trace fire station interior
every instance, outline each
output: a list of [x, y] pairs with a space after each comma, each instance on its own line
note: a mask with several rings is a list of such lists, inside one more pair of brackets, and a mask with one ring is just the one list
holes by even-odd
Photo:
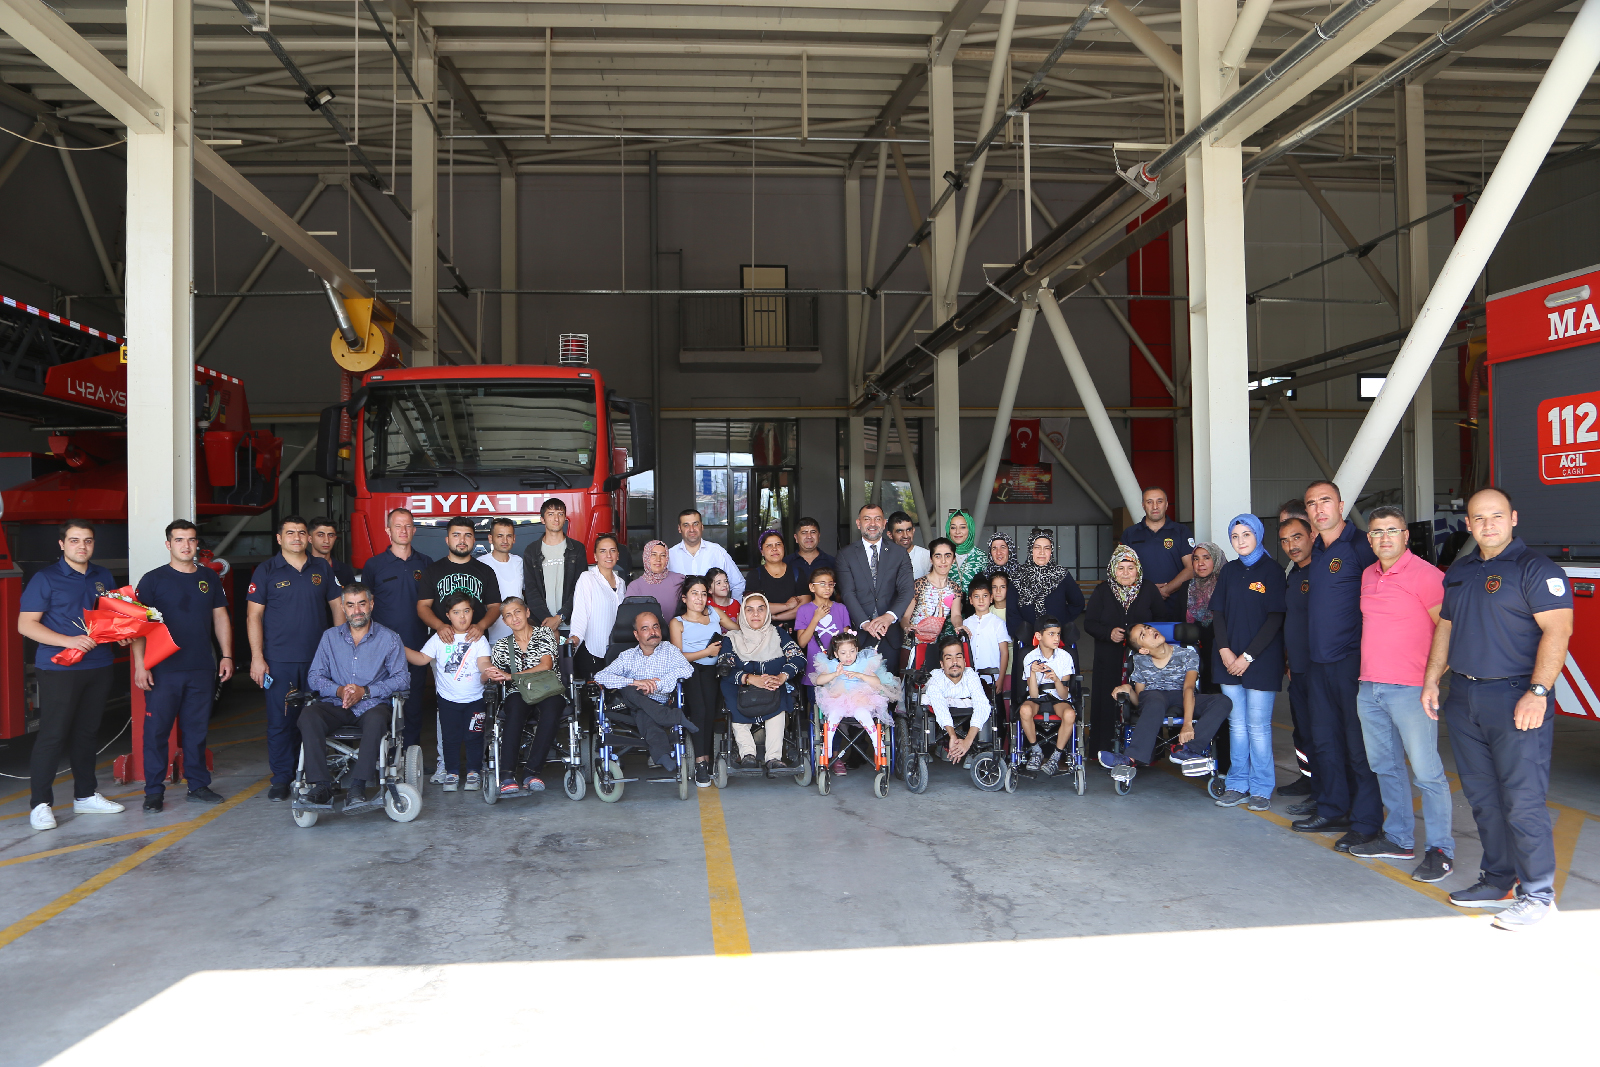
[[[1600, 488], [1547, 466], [1583, 455], [1534, 402], [1600, 390], [1580, 288], [1600, 272], [1600, 92], [1592, 38], [1600, 0], [1205, 0], [630, 3], [265, 0], [0, 1], [0, 476], [6, 640], [0, 661], [0, 985], [10, 1064], [200, 1055], [249, 1063], [324, 1052], [729, 1051], [724, 1036], [775, 1055], [864, 1055], [920, 997], [898, 977], [921, 967], [965, 1024], [902, 1032], [919, 1049], [1002, 1049], [1026, 1034], [1109, 1049], [1138, 1031], [1123, 990], [1095, 972], [1201, 991], [1228, 980], [1259, 1005], [1254, 1045], [1303, 1043], [1307, 989], [1349, 1000], [1403, 966], [1409, 1016], [1462, 1009], [1454, 973], [1539, 975], [1544, 1035], [1576, 1022], [1582, 947], [1600, 938], [1600, 699], [1600, 614]], [[161, 531], [172, 517], [196, 517], [245, 662], [245, 588], [283, 515], [331, 516], [353, 569], [389, 542], [364, 510], [381, 376], [404, 368], [600, 380], [592, 519], [623, 535], [634, 577], [650, 540], [678, 543], [678, 512], [692, 507], [742, 570], [760, 533], [815, 519], [825, 553], [852, 542], [863, 504], [909, 513], [925, 546], [957, 509], [1021, 544], [1042, 528], [1087, 596], [1153, 484], [1198, 540], [1226, 543], [1230, 516], [1255, 513], [1276, 556], [1278, 507], [1320, 477], [1339, 481], [1355, 521], [1385, 503], [1405, 510], [1412, 551], [1441, 566], [1464, 549], [1469, 493], [1499, 482], [1522, 504], [1519, 533], [1573, 575], [1577, 624], [1561, 683], [1550, 779], [1561, 934], [1537, 940], [1500, 937], [1447, 901], [1482, 853], [1442, 723], [1438, 743], [1452, 786], [1456, 873], [1438, 885], [1411, 880], [1409, 861], [1356, 859], [1290, 827], [1287, 797], [1263, 812], [1218, 808], [1198, 781], [1152, 766], [1123, 796], [1103, 770], [988, 793], [946, 762], [918, 794], [857, 767], [828, 791], [746, 776], [710, 790], [631, 782], [618, 804], [549, 791], [499, 804], [426, 781], [414, 822], [363, 814], [302, 827], [267, 797], [265, 697], [245, 673], [219, 686], [207, 741], [219, 806], [138, 810], [149, 768], [136, 759], [126, 651], [96, 744], [99, 790], [125, 813], [74, 817], [63, 753], [54, 833], [30, 831], [28, 770], [41, 716], [33, 645], [14, 630], [23, 583], [56, 561], [61, 520], [93, 520], [97, 560], [126, 582], [168, 561]], [[438, 558], [448, 517], [468, 513], [483, 554], [492, 516], [514, 519], [518, 554], [543, 533], [537, 506], [567, 479], [547, 466], [479, 487], [439, 458], [423, 478], [413, 465], [389, 480], [417, 515], [419, 547]], [[1497, 355], [1495, 300], [1532, 293], [1519, 359]], [[1286, 691], [1273, 712], [1278, 782], [1299, 775]], [[1067, 637], [1087, 672], [1096, 641], [1075, 622]], [[1484, 1045], [1517, 1047], [1514, 1017]], [[420, 749], [434, 771], [432, 717]]]

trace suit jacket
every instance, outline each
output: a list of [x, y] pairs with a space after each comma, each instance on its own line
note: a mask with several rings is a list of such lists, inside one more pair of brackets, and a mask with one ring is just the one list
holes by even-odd
[[[859, 538], [842, 548], [836, 555], [839, 599], [850, 613], [852, 625], [857, 627], [889, 610], [902, 615], [912, 595], [913, 584], [911, 560], [907, 551], [885, 536], [880, 543], [878, 574], [873, 578], [865, 547]], [[881, 649], [899, 649], [902, 629], [897, 621], [877, 646]]]

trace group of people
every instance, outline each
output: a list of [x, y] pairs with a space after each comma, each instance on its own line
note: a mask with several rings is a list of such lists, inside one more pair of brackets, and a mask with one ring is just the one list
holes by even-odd
[[[1164, 489], [1144, 492], [1145, 519], [1124, 531], [1088, 601], [1047, 531], [1036, 530], [1022, 550], [1002, 531], [984, 540], [967, 512], [952, 513], [942, 535], [918, 547], [912, 517], [866, 504], [854, 519], [859, 536], [827, 555], [815, 519], [798, 519], [793, 549], [777, 530], [756, 538], [758, 561], [743, 573], [691, 508], [678, 514], [679, 544], [647, 543], [636, 579], [621, 571], [622, 545], [612, 533], [595, 538], [592, 566], [556, 497], [542, 506], [543, 536], [517, 554], [515, 523], [495, 518], [480, 557], [472, 519], [448, 520], [445, 557], [435, 561], [412, 546], [417, 525], [404, 507], [387, 515], [388, 546], [355, 572], [332, 558], [338, 528], [329, 520], [280, 519], [276, 554], [255, 568], [246, 598], [251, 680], [266, 690], [271, 801], [287, 801], [301, 751], [316, 804], [333, 791], [322, 752], [329, 730], [359, 726], [363, 739], [345, 808], [382, 803], [365, 795], [391, 699], [404, 694], [404, 746], [419, 742], [427, 676], [436, 695], [437, 780], [448, 791], [481, 787], [486, 685], [503, 686], [506, 728], [498, 763], [502, 796], [537, 792], [565, 701], [555, 666], [564, 639], [579, 673], [620, 694], [658, 762], [671, 766], [669, 695], [682, 683], [687, 729], [708, 739], [722, 701], [742, 767], [782, 766], [783, 717], [794, 712], [794, 687], [809, 686], [831, 732], [851, 720], [872, 733], [904, 695], [896, 675], [908, 666], [928, 672], [924, 697], [945, 733], [944, 756], [963, 760], [990, 712], [976, 674], [988, 674], [1016, 704], [1030, 771], [1055, 774], [1072, 731], [1061, 729], [1047, 754], [1034, 723], [1047, 710], [1068, 726], [1088, 712], [1090, 749], [1113, 776], [1127, 780], [1152, 759], [1161, 722], [1183, 716], [1171, 762], [1209, 765], [1212, 741], [1227, 723], [1227, 788], [1217, 804], [1267, 810], [1272, 792], [1297, 797], [1295, 831], [1342, 834], [1334, 847], [1359, 858], [1413, 858], [1416, 849], [1411, 780], [1421, 789], [1425, 845], [1414, 879], [1438, 882], [1454, 869], [1450, 792], [1436, 740], [1442, 713], [1485, 851], [1478, 883], [1450, 895], [1462, 907], [1500, 906], [1499, 925], [1529, 926], [1553, 909], [1554, 853], [1545, 801], [1552, 731], [1548, 696], [1563, 663], [1573, 614], [1563, 571], [1515, 537], [1516, 514], [1507, 493], [1485, 488], [1467, 502], [1474, 547], [1444, 573], [1408, 548], [1409, 529], [1399, 508], [1377, 507], [1358, 530], [1333, 483], [1319, 480], [1279, 511], [1277, 536], [1289, 570], [1272, 559], [1261, 519], [1242, 513], [1226, 531], [1235, 558], [1168, 517]], [[53, 828], [51, 784], [62, 747], [70, 748], [77, 814], [123, 811], [96, 791], [93, 744], [110, 685], [112, 651], [84, 634], [81, 612], [113, 587], [111, 573], [93, 562], [93, 527], [74, 520], [61, 529], [61, 561], [34, 574], [22, 598], [17, 628], [37, 643], [42, 722], [33, 757], [32, 826]], [[141, 639], [132, 642], [135, 682], [145, 693], [145, 767], [167, 767], [167, 736], [180, 725], [189, 800], [216, 804], [203, 752], [215, 683], [232, 675], [230, 615], [215, 572], [199, 564], [196, 526], [180, 519], [167, 528], [169, 562], [139, 579], [139, 600], [161, 611], [180, 652], [147, 670]], [[1278, 788], [1271, 732], [1274, 701], [1287, 680], [1300, 775]], [[1095, 645], [1089, 708], [1071, 706], [1079, 619]], [[630, 596], [652, 601], [635, 615], [634, 645], [606, 660], [619, 608]], [[711, 746], [701, 744], [693, 770], [698, 786], [711, 784]], [[1126, 745], [1114, 736], [1121, 699], [1137, 717]], [[145, 810], [161, 811], [165, 784], [147, 772]], [[1191, 641], [1169, 641], [1159, 622], [1192, 624]], [[319, 697], [291, 718], [285, 698], [297, 689]], [[49, 658], [62, 647], [84, 652], [70, 667]], [[974, 712], [963, 733], [949, 712], [962, 706]], [[520, 741], [526, 723], [537, 723], [525, 760]], [[755, 727], [765, 723], [765, 750], [757, 756]]]

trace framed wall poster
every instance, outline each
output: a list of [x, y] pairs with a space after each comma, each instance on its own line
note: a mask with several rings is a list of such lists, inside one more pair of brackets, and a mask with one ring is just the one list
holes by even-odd
[[993, 486], [991, 500], [995, 503], [1032, 503], [1053, 504], [1052, 491], [1053, 464], [1029, 466], [1001, 463]]

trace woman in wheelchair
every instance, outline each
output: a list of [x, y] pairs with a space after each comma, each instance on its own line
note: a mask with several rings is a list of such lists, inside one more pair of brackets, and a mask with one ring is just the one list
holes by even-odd
[[[1024, 659], [1022, 668], [1028, 695], [1019, 707], [1019, 716], [1025, 739], [1030, 748], [1026, 769], [1032, 772], [1042, 771], [1046, 777], [1054, 775], [1059, 767], [1063, 752], [1072, 737], [1076, 713], [1070, 702], [1068, 684], [1075, 670], [1073, 658], [1062, 646], [1060, 621], [1045, 615], [1039, 620], [1037, 631], [1038, 644]], [[1056, 736], [1054, 748], [1047, 761], [1038, 740], [1034, 718], [1042, 712], [1057, 714], [1061, 721]]]
[[[478, 660], [485, 680], [507, 686], [501, 706], [506, 724], [501, 736], [499, 792], [506, 797], [541, 791], [546, 787], [537, 773], [547, 759], [565, 703], [565, 693], [560, 689], [530, 706], [524, 698], [519, 681], [554, 672], [559, 636], [545, 627], [531, 625], [531, 615], [523, 598], [514, 596], [503, 599], [501, 618], [512, 632], [494, 644], [489, 656]], [[524, 770], [526, 777], [519, 786], [517, 766], [523, 731], [530, 716], [537, 716], [537, 730]]]
[[693, 668], [693, 674], [683, 685], [689, 718], [696, 728], [697, 745], [695, 779], [698, 788], [708, 788], [712, 783], [713, 740], [717, 697], [716, 660], [722, 649], [723, 639], [719, 617], [710, 606], [710, 584], [705, 576], [691, 576], [683, 580], [679, 603], [682, 611], [669, 623], [669, 637]]
[[799, 676], [804, 666], [803, 654], [793, 639], [782, 634], [770, 621], [767, 599], [760, 593], [748, 593], [741, 605], [739, 628], [728, 633], [718, 663], [724, 697], [741, 766], [749, 769], [757, 766], [753, 728], [757, 723], [766, 723], [765, 766], [768, 776], [783, 764], [785, 715], [793, 710], [793, 692], [787, 683]]
[[1185, 774], [1205, 774], [1212, 765], [1206, 753], [1213, 737], [1227, 719], [1233, 704], [1225, 697], [1215, 694], [1197, 694], [1196, 687], [1200, 664], [1196, 649], [1169, 644], [1162, 633], [1149, 623], [1134, 624], [1128, 638], [1135, 651], [1129, 683], [1114, 688], [1113, 699], [1127, 700], [1140, 711], [1130, 743], [1124, 752], [1100, 751], [1099, 762], [1119, 781], [1130, 781], [1136, 773], [1135, 763], [1150, 764], [1163, 722], [1181, 706], [1183, 723], [1168, 759], [1184, 768]]

